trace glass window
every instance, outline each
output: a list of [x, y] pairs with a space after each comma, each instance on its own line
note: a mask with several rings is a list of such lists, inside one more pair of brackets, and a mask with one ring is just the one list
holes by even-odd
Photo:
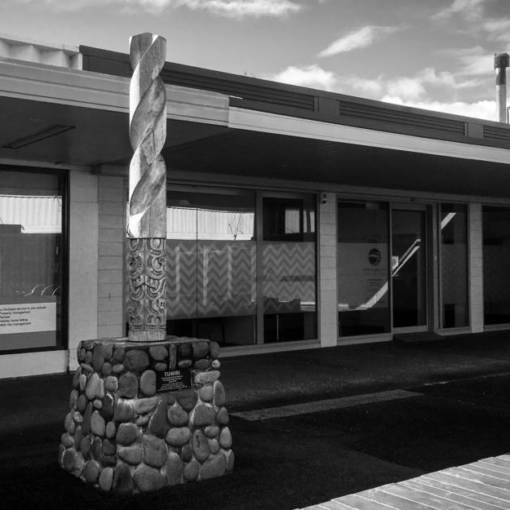
[[0, 351], [44, 348], [62, 346], [63, 316], [63, 270], [64, 262], [63, 229], [63, 200], [64, 178], [55, 174], [0, 170]]
[[169, 191], [167, 195], [167, 210], [168, 332], [172, 334], [207, 338], [217, 341], [222, 345], [252, 344], [256, 342], [256, 251], [255, 228], [255, 194], [248, 192], [191, 192]]
[[338, 207], [338, 236], [337, 257], [339, 336], [364, 335], [388, 332], [390, 328], [389, 312], [388, 257], [389, 250], [388, 239], [388, 209], [386, 204], [377, 202], [339, 202]]
[[510, 279], [510, 209], [497, 207], [483, 207], [483, 268], [484, 290], [484, 316], [486, 325], [510, 323], [510, 287], [508, 283]]
[[285, 198], [263, 197], [263, 210], [262, 281], [264, 320], [264, 342], [275, 342], [313, 339], [317, 337], [316, 286], [315, 197], [311, 196], [304, 198]]
[[440, 264], [441, 286], [442, 327], [448, 328], [468, 326], [468, 293], [467, 226], [467, 210], [465, 205], [441, 204], [440, 209]]

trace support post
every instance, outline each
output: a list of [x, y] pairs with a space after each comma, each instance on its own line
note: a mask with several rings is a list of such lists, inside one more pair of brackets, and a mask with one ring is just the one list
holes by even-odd
[[128, 244], [127, 255], [128, 286], [127, 305], [129, 340], [140, 342], [164, 340], [166, 335], [166, 165], [161, 153], [166, 142], [166, 96], [164, 83], [159, 75], [166, 61], [166, 39], [148, 32], [133, 36], [130, 40], [130, 59], [133, 72], [130, 84], [130, 118], [129, 133], [131, 145], [134, 151], [129, 168], [129, 201], [127, 227]]

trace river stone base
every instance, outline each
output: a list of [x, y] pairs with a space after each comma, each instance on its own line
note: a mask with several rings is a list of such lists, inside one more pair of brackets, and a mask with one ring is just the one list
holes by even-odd
[[[169, 337], [168, 341], [137, 343], [116, 339], [106, 339], [82, 341], [78, 348], [79, 367], [74, 376], [69, 405], [70, 410], [66, 416], [57, 460], [65, 470], [106, 492], [131, 493], [150, 491], [177, 484], [221, 476], [233, 470], [234, 456], [224, 388], [220, 380], [219, 344], [205, 340]], [[191, 374], [191, 388], [174, 391], [161, 391], [161, 372], [180, 370]]]

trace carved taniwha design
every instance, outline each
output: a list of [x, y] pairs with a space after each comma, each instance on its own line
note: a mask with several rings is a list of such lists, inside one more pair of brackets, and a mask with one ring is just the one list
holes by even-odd
[[164, 339], [166, 330], [166, 260], [165, 247], [166, 239], [128, 239], [127, 261], [128, 279], [128, 289], [127, 312], [129, 324], [129, 339], [136, 341], [147, 341]]

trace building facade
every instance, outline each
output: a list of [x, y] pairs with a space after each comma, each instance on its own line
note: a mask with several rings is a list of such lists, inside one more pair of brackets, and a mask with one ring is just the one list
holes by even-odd
[[[362, 342], [390, 341], [399, 333], [432, 333], [444, 335], [510, 328], [510, 143], [510, 127], [504, 124], [426, 111], [169, 63], [162, 72], [167, 89], [167, 141], [164, 154], [168, 169], [167, 218], [168, 301], [168, 334], [212, 338], [220, 343], [224, 355], [333, 346]], [[0, 43], [0, 296], [0, 378], [67, 371], [76, 367], [76, 345], [84, 339], [126, 335], [124, 261], [127, 168], [131, 154], [128, 137], [128, 88], [130, 72], [127, 55], [91, 48], [52, 48], [36, 43], [2, 39]]]

